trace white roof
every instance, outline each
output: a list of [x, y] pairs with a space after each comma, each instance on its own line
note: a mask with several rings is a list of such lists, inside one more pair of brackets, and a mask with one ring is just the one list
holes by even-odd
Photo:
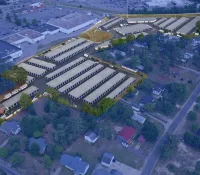
[[156, 25], [154, 26], [157, 26], [161, 23], [167, 20], [167, 18], [162, 18], [152, 24]]
[[27, 75], [27, 81], [26, 82], [28, 83], [35, 79], [34, 77]]
[[32, 58], [27, 61], [30, 63], [32, 63], [36, 65], [42, 66], [46, 68], [52, 69], [55, 68], [56, 65], [45, 61], [33, 58]]
[[21, 63], [17, 66], [20, 67], [24, 68], [27, 72], [35, 74], [40, 76], [41, 75], [45, 73], [47, 71], [45, 69], [41, 68], [31, 65], [25, 63]]
[[79, 97], [86, 93], [97, 85], [111, 75], [116, 71], [112, 69], [107, 67], [108, 68], [106, 68], [88, 80], [73, 90], [69, 92], [69, 95], [73, 96], [75, 98], [81, 98]]
[[104, 25], [102, 26], [106, 29], [107, 29], [118, 23], [124, 19], [121, 18], [116, 18], [112, 19], [109, 21]]
[[183, 24], [190, 19], [188, 18], [183, 17], [179, 19], [167, 27], [165, 28], [170, 31], [174, 31], [175, 29]]
[[148, 17], [146, 18], [128, 18], [127, 21], [128, 23], [139, 22], [153, 22], [157, 20], [157, 18], [152, 17]]
[[162, 23], [158, 25], [160, 28], [164, 28], [170, 24], [171, 23], [175, 21], [177, 19], [175, 18], [169, 18], [169, 19]]

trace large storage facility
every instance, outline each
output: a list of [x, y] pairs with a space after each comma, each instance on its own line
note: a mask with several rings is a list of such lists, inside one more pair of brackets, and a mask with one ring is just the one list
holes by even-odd
[[179, 19], [170, 25], [166, 27], [166, 29], [173, 32], [174, 31], [179, 27], [185, 23], [190, 19], [188, 18], [183, 17]]
[[54, 69], [56, 66], [56, 65], [45, 61], [33, 58], [32, 58], [28, 60], [28, 63], [35, 66], [45, 69], [50, 70]]
[[168, 19], [162, 23], [158, 25], [159, 28], [164, 29], [165, 28], [176, 20], [176, 18], [170, 18]]
[[152, 23], [156, 22], [157, 18], [149, 17], [150, 18], [146, 17], [148, 18], [128, 18], [127, 21], [129, 24], [142, 23]]

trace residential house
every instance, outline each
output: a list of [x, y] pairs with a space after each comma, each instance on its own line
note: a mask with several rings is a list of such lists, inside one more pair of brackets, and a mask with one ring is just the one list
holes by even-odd
[[0, 127], [0, 131], [5, 132], [3, 133], [17, 135], [21, 130], [21, 128], [18, 122], [14, 121], [6, 121], [2, 123]]
[[84, 136], [85, 140], [89, 142], [90, 143], [95, 143], [98, 139], [99, 138], [97, 134], [91, 131], [87, 132]]
[[75, 157], [72, 156], [67, 154], [63, 154], [61, 157], [60, 162], [60, 164], [64, 166], [72, 171], [73, 171], [74, 175], [85, 175], [87, 172], [89, 168], [89, 164], [83, 161], [82, 160], [81, 158], [77, 156]]
[[159, 84], [158, 83], [154, 89], [153, 87], [153, 94], [159, 96], [163, 93], [165, 89], [163, 85]]
[[143, 97], [140, 101], [140, 105], [141, 107], [145, 106], [145, 105], [150, 103], [154, 103], [155, 100], [153, 96], [148, 95], [148, 96]]
[[44, 153], [47, 146], [46, 140], [45, 139], [40, 137], [40, 138], [35, 139], [37, 138], [30, 138], [29, 141], [29, 149], [33, 143], [37, 144], [39, 146], [40, 152], [39, 150], [40, 154], [43, 154]]
[[140, 110], [140, 106], [135, 104], [132, 104], [132, 109], [137, 112], [141, 111]]
[[144, 123], [146, 120], [147, 119], [136, 112], [134, 112], [133, 116], [131, 118], [136, 121], [140, 123], [140, 124], [144, 124]]
[[114, 160], [114, 155], [110, 153], [106, 152], [105, 152], [102, 157], [101, 162], [102, 165], [108, 167], [110, 167]]
[[132, 142], [132, 138], [136, 135], [136, 130], [134, 128], [128, 126], [124, 127], [121, 131], [118, 132], [118, 138], [124, 142], [128, 144], [130, 144]]

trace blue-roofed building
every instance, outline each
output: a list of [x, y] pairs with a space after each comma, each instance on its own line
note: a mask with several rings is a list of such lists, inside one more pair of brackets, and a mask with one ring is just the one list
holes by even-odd
[[41, 25], [40, 25], [36, 27], [32, 28], [34, 30], [44, 35], [49, 35], [47, 34], [52, 35], [56, 33], [60, 32], [60, 29], [58, 27], [48, 24], [43, 24]]
[[0, 127], [0, 131], [4, 132], [6, 134], [10, 134], [17, 135], [21, 130], [21, 128], [18, 122], [14, 121], [5, 121], [7, 122], [3, 122]]
[[105, 152], [102, 157], [101, 162], [102, 165], [108, 167], [110, 167], [114, 160], [114, 155], [110, 153], [106, 152]]
[[85, 175], [89, 168], [89, 164], [83, 161], [82, 160], [81, 158], [76, 156], [77, 157], [70, 156], [72, 155], [64, 154], [61, 156], [60, 163], [60, 164], [71, 170], [76, 175]]
[[38, 145], [40, 150], [40, 154], [43, 154], [45, 151], [47, 144], [46, 140], [43, 138], [37, 138], [39, 139], [34, 138], [30, 138], [29, 141], [29, 149], [33, 143], [34, 143]]
[[13, 45], [2, 40], [0, 40], [0, 59], [3, 59], [5, 61], [10, 62], [15, 59], [21, 56], [22, 54], [22, 50], [19, 48]]

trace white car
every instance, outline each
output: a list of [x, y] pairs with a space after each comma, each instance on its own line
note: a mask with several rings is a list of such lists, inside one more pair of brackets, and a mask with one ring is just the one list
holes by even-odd
[[128, 144], [124, 142], [122, 142], [122, 144], [124, 147], [128, 147]]
[[4, 96], [4, 100], [5, 100], [11, 97], [12, 95], [13, 94], [9, 93]]
[[20, 90], [16, 89], [14, 91], [13, 90], [11, 94], [14, 95], [18, 93], [19, 91]]

